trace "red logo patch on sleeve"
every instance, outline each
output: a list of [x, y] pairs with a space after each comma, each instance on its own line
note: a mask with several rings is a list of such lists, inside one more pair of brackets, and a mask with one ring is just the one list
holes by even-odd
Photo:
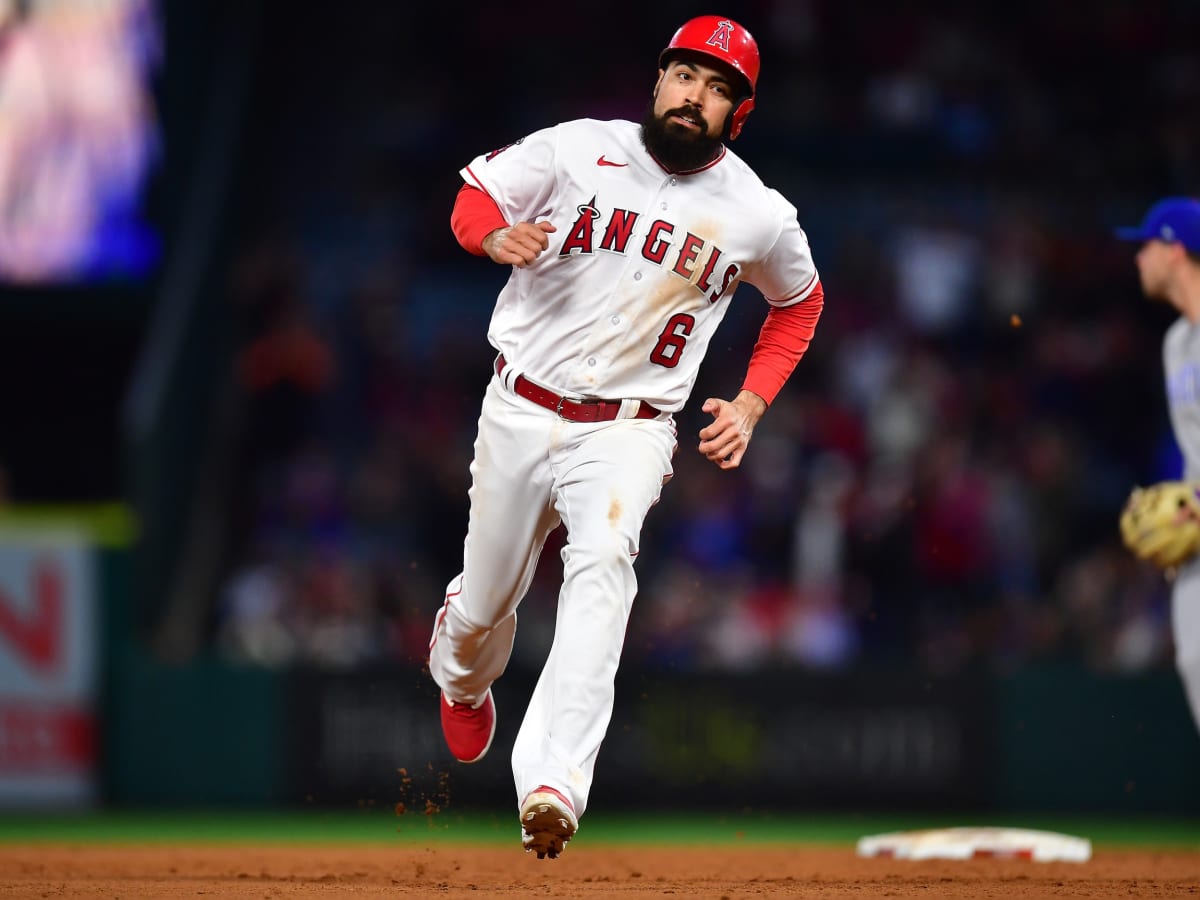
[[522, 143], [524, 139], [520, 139], [509, 144], [501, 147], [492, 151], [485, 156], [485, 162], [489, 162], [504, 151]]

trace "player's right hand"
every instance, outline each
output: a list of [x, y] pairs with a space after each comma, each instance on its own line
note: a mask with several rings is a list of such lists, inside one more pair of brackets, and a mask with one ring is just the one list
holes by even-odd
[[482, 242], [482, 247], [492, 260], [500, 264], [511, 265], [522, 268], [532, 264], [541, 252], [547, 249], [549, 245], [548, 234], [556, 231], [555, 226], [545, 219], [534, 223], [522, 221], [514, 225], [498, 229], [487, 235]]

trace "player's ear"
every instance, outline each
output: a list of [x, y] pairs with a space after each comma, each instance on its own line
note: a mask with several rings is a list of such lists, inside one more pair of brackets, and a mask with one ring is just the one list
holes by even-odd
[[665, 70], [660, 68], [659, 70], [658, 77], [652, 92], [652, 98], [657, 99], [660, 87], [665, 76]]

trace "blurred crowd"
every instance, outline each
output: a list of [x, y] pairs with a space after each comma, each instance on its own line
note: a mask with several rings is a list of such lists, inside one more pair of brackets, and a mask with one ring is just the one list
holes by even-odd
[[[1134, 222], [1158, 195], [1200, 191], [1200, 59], [1186, 41], [1200, 17], [1182, 4], [1098, 2], [1083, 17], [1056, 3], [1022, 11], [996, 5], [890, 7], [862, 17], [836, 3], [778, 1], [729, 10], [758, 32], [764, 60], [758, 107], [734, 149], [797, 206], [825, 286], [826, 308], [811, 349], [759, 427], [741, 470], [721, 473], [694, 450], [704, 397], [735, 395], [766, 307], [754, 288], [742, 286], [709, 354], [689, 406], [680, 413], [675, 476], [646, 522], [625, 656], [628, 665], [689, 669], [794, 666], [825, 670], [903, 660], [945, 674], [980, 665], [1006, 670], [1036, 661], [1078, 662], [1098, 670], [1135, 671], [1170, 664], [1167, 583], [1120, 546], [1116, 519], [1130, 486], [1179, 474], [1163, 398], [1159, 344], [1170, 315], [1140, 296], [1131, 247], [1112, 240], [1112, 226]], [[233, 367], [253, 410], [229, 538], [233, 547], [210, 618], [213, 644], [228, 657], [267, 666], [421, 664], [444, 587], [460, 568], [475, 421], [494, 355], [485, 338], [492, 302], [507, 273], [455, 246], [448, 222], [460, 165], [537, 127], [580, 115], [639, 117], [654, 74], [654, 56], [595, 61], [578, 93], [509, 83], [469, 127], [458, 113], [482, 100], [457, 82], [451, 65], [508, 70], [483, 13], [438, 77], [397, 85], [403, 65], [378, 62], [402, 24], [371, 19], [306, 110], [281, 103], [260, 199], [277, 213], [238, 245], [228, 292], [240, 324]], [[560, 576], [561, 530], [553, 535], [521, 612], [514, 661], [538, 667], [548, 646]], [[664, 38], [691, 13], [667, 8], [638, 26]], [[588, 33], [582, 14], [557, 7], [564, 33]], [[302, 18], [278, 53], [311, 37]], [[303, 113], [304, 141], [286, 131]]]

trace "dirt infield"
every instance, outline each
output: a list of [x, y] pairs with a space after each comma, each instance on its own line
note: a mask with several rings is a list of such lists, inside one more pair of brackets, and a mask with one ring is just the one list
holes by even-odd
[[271, 898], [350, 896], [365, 898], [408, 896], [434, 898], [542, 897], [565, 898], [646, 898], [681, 895], [697, 900], [778, 897], [846, 898], [965, 897], [979, 898], [1144, 897], [1200, 897], [1200, 852], [1100, 850], [1085, 864], [982, 860], [967, 862], [909, 862], [857, 859], [852, 850], [752, 846], [694, 848], [572, 847], [558, 860], [541, 860], [520, 851], [487, 846], [363, 847], [92, 846], [7, 845], [0, 848], [0, 898], [186, 897]]

